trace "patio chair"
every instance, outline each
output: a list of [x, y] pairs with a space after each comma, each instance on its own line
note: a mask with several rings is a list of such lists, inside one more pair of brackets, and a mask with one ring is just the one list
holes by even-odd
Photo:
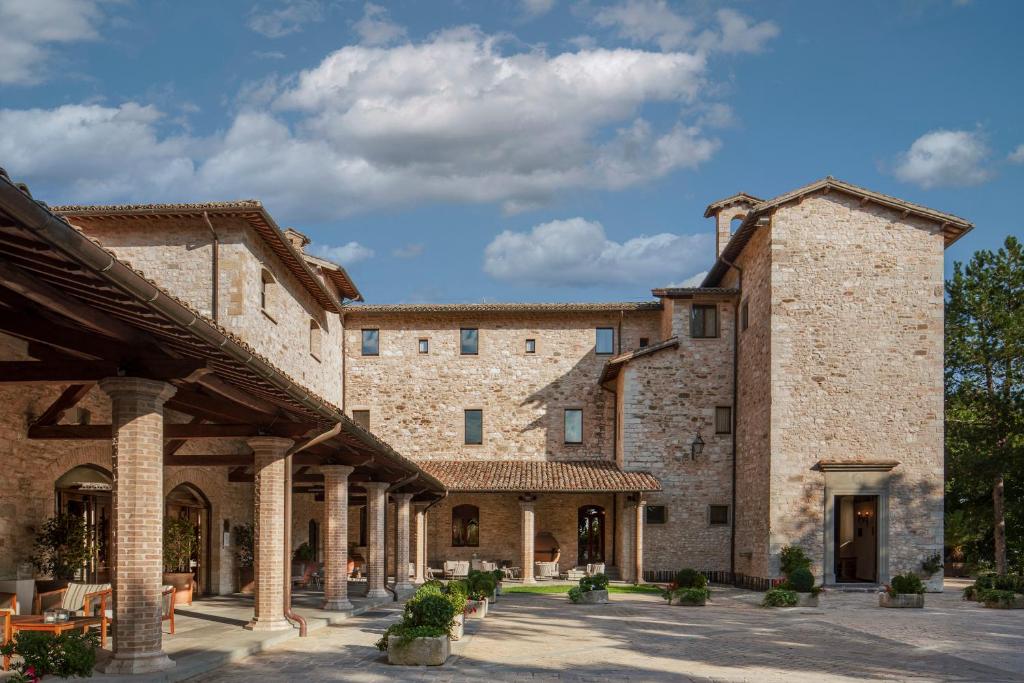
[[175, 631], [174, 610], [175, 612], [175, 598], [176, 588], [170, 584], [163, 586], [161, 605], [161, 621], [169, 621], [169, 634], [173, 635]]
[[18, 613], [17, 593], [12, 593], [0, 592], [0, 611], [4, 610], [8, 611], [13, 615], [17, 615]]
[[444, 575], [446, 579], [459, 579], [468, 577], [470, 566], [470, 561], [444, 561]]
[[106, 613], [106, 603], [112, 592], [110, 584], [97, 584], [69, 583], [65, 588], [39, 593], [35, 596], [34, 614], [42, 614], [47, 609], [58, 607], [65, 609], [79, 616], [97, 614], [97, 607]]
[[292, 585], [302, 588], [307, 588], [313, 580], [314, 575], [317, 570], [317, 563], [306, 563], [302, 577], [292, 577]]

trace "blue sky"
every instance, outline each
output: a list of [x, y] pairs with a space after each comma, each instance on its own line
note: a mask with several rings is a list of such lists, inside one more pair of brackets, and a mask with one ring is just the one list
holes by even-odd
[[0, 0], [0, 164], [48, 203], [104, 203], [262, 199], [280, 224], [307, 232], [317, 252], [345, 263], [370, 302], [630, 300], [646, 298], [651, 287], [692, 282], [712, 261], [713, 225], [701, 216], [707, 203], [740, 190], [766, 198], [828, 175], [968, 218], [978, 227], [947, 252], [948, 264], [1024, 231], [1018, 206], [1024, 185], [1024, 42], [1017, 39], [1024, 3], [993, 0], [895, 0], [871, 2], [711, 2], [540, 0], [351, 2], [346, 0], [223, 0], [212, 2], [129, 0]]

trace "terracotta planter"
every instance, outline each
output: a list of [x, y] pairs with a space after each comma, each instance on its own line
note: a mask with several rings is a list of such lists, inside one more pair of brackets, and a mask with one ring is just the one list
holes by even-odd
[[893, 596], [886, 592], [879, 593], [879, 603], [880, 607], [893, 608], [924, 608], [924, 594], [898, 594]]
[[488, 610], [488, 601], [486, 598], [479, 601], [468, 600], [467, 603], [466, 616], [469, 618], [483, 619], [486, 615]]
[[254, 568], [251, 567], [238, 568], [238, 591], [245, 594], [252, 594], [255, 590], [255, 585]]
[[392, 635], [388, 639], [388, 660], [390, 664], [410, 666], [439, 666], [445, 663], [450, 654], [450, 642], [448, 636], [416, 638], [404, 644], [400, 644], [400, 637]]
[[582, 593], [578, 604], [607, 604], [609, 601], [607, 590], [591, 590]]
[[983, 604], [985, 608], [996, 609], [1024, 609], [1024, 595], [1016, 595], [1011, 602], [995, 601], [985, 601]]
[[176, 589], [174, 603], [176, 605], [186, 604], [191, 606], [193, 598], [194, 575], [189, 572], [165, 572], [163, 575], [163, 585], [173, 585]]
[[465, 614], [458, 614], [454, 621], [454, 625], [448, 638], [453, 641], [458, 641], [464, 636], [465, 628]]

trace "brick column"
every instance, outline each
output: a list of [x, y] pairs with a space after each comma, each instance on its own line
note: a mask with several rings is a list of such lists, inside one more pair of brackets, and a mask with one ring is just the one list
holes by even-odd
[[293, 444], [293, 440], [277, 437], [255, 437], [247, 441], [254, 452], [255, 482], [254, 487], [255, 586], [254, 617], [245, 628], [256, 631], [269, 631], [290, 629], [291, 625], [284, 616], [284, 563], [286, 559], [284, 547], [284, 525], [292, 522], [284, 519], [285, 453]]
[[413, 493], [398, 493], [391, 496], [396, 505], [395, 550], [395, 592], [411, 591], [414, 587], [409, 578], [410, 552], [410, 506]]
[[414, 513], [416, 538], [415, 541], [415, 555], [414, 559], [415, 567], [414, 582], [420, 584], [425, 582], [426, 576], [427, 540], [427, 515], [426, 511], [427, 503], [423, 503], [414, 505], [415, 515]]
[[321, 609], [330, 610], [352, 610], [352, 605], [348, 599], [347, 587], [348, 577], [348, 477], [354, 468], [349, 466], [337, 465], [325, 465], [320, 467], [325, 479], [324, 513], [325, 533], [324, 569], [325, 577], [324, 586], [326, 598]]
[[638, 498], [635, 504], [634, 554], [634, 571], [633, 576], [635, 584], [643, 583], [643, 559], [644, 545], [643, 541], [644, 523], [644, 514], [646, 505], [646, 501], [642, 498]]
[[175, 664], [162, 650], [161, 608], [162, 596], [162, 548], [164, 505], [163, 488], [164, 404], [177, 390], [167, 383], [139, 378], [119, 377], [103, 379], [98, 386], [110, 397], [112, 410], [113, 518], [113, 656], [103, 670], [112, 674], [146, 674], [173, 668]]
[[522, 513], [521, 517], [522, 547], [522, 571], [521, 575], [523, 583], [534, 583], [534, 556], [535, 520], [534, 501], [519, 501]]
[[366, 482], [361, 484], [367, 493], [367, 556], [366, 560], [367, 592], [366, 598], [381, 598], [389, 595], [385, 588], [385, 568], [384, 545], [385, 534], [384, 519], [386, 500], [386, 490], [390, 484], [386, 482]]

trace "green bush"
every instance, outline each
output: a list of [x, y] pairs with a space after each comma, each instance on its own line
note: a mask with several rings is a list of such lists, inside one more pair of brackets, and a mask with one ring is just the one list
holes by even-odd
[[96, 662], [96, 650], [99, 644], [99, 635], [94, 632], [66, 632], [59, 635], [42, 632], [21, 631], [15, 634], [11, 641], [0, 647], [0, 654], [7, 656], [20, 655], [23, 661], [16, 665], [17, 671], [28, 680], [51, 674], [62, 678], [77, 677], [91, 677]]
[[702, 588], [707, 586], [707, 579], [702, 573], [694, 569], [689, 568], [685, 568], [676, 572], [674, 581], [676, 588]]
[[942, 569], [943, 567], [942, 555], [939, 553], [935, 553], [921, 562], [922, 570], [929, 575], [933, 575]]
[[579, 603], [582, 599], [583, 590], [579, 587], [573, 587], [569, 589], [568, 594], [569, 599], [574, 603]]
[[766, 592], [765, 596], [762, 602], [762, 607], [795, 607], [798, 603], [798, 594], [794, 591], [782, 588], [775, 588]]
[[788, 588], [799, 593], [810, 593], [814, 587], [815, 579], [813, 575], [807, 567], [799, 567], [791, 572], [788, 576]]
[[710, 591], [705, 587], [691, 587], [689, 588], [677, 588], [672, 592], [670, 597], [680, 604], [689, 605], [696, 605], [703, 604], [710, 596]]
[[585, 576], [579, 580], [579, 587], [582, 592], [588, 592], [596, 590], [606, 590], [609, 583], [608, 577], [604, 573], [599, 573], [592, 576]]
[[997, 575], [992, 578], [992, 588], [996, 590], [1020, 593], [1024, 593], [1024, 576], [1014, 575]]
[[786, 546], [781, 550], [780, 557], [780, 567], [783, 573], [788, 576], [792, 574], [795, 570], [802, 568], [809, 569], [811, 564], [811, 560], [806, 554], [803, 549], [797, 546]]
[[382, 651], [387, 651], [389, 635], [398, 635], [400, 643], [405, 644], [418, 637], [437, 637], [449, 635], [454, 625], [455, 618], [459, 614], [458, 603], [463, 594], [457, 589], [446, 595], [435, 585], [421, 587], [406, 603], [401, 621], [388, 627], [376, 644], [377, 648]]
[[925, 594], [925, 586], [919, 577], [915, 574], [911, 572], [892, 577], [890, 584], [886, 591], [891, 595]]
[[1008, 605], [1012, 603], [1018, 594], [1011, 590], [991, 589], [980, 591], [979, 596], [981, 602], [989, 603], [989, 602], [1005, 604]]
[[469, 572], [466, 580], [468, 588], [468, 592], [470, 596], [489, 597], [493, 597], [497, 583], [491, 572], [486, 572], [475, 570]]

